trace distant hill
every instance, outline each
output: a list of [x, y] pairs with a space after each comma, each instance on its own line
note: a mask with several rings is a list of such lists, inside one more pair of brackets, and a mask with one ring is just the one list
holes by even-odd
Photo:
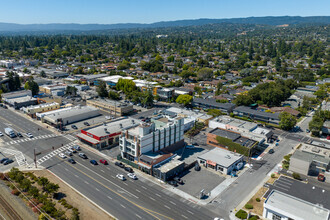
[[254, 17], [242, 18], [220, 19], [203, 19], [187, 20], [167, 21], [157, 22], [149, 24], [133, 23], [105, 24], [84, 24], [68, 23], [64, 24], [60, 23], [42, 24], [27, 24], [3, 23], [0, 22], [0, 32], [10, 32], [33, 31], [87, 31], [100, 30], [119, 29], [142, 28], [174, 27], [187, 26], [196, 26], [208, 24], [226, 23], [247, 24], [253, 24], [272, 25], [272, 26], [288, 24], [288, 25], [299, 24], [330, 24], [330, 16], [315, 16], [311, 17], [289, 16], [282, 16], [276, 17], [270, 16], [268, 17]]

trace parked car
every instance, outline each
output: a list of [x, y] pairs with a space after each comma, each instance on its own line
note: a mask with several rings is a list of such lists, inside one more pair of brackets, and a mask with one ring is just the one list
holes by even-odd
[[272, 150], [271, 148], [268, 152], [269, 154], [273, 154], [274, 152], [273, 148]]
[[70, 164], [75, 164], [76, 163], [74, 159], [70, 158], [69, 157], [68, 162], [72, 163]]
[[1, 164], [5, 162], [5, 161], [9, 159], [10, 158], [2, 158], [0, 161]]
[[0, 131], [0, 137], [4, 136], [3, 135], [2, 131], [1, 133]]
[[191, 145], [198, 146], [200, 145], [196, 142]]
[[82, 123], [86, 126], [90, 126], [91, 125], [87, 122]]
[[120, 167], [121, 168], [125, 168], [125, 165], [120, 162], [115, 162], [115, 165]]
[[103, 159], [100, 159], [99, 162], [105, 165], [109, 165], [108, 164], [107, 160]]
[[5, 105], [3, 105], [4, 110], [5, 109], [7, 109], [9, 108]]
[[128, 173], [133, 173], [134, 172], [132, 168], [130, 167], [125, 167], [125, 169], [124, 167], [125, 171], [130, 172]]
[[61, 153], [57, 155], [59, 156], [59, 157], [63, 159], [67, 158], [66, 157], [65, 154]]
[[23, 136], [19, 131], [17, 134], [18, 137], [23, 137]]
[[72, 147], [74, 148], [74, 149], [78, 151], [82, 150], [81, 149], [79, 145], [76, 145]]
[[79, 153], [78, 156], [84, 159], [88, 159], [88, 157], [83, 153]]
[[76, 125], [72, 125], [70, 126], [74, 129], [78, 129]]
[[173, 180], [174, 180], [178, 183], [182, 185], [184, 184], [183, 180], [180, 178], [176, 176], [176, 177], [173, 178]]
[[116, 177], [121, 180], [124, 181], [126, 180], [125, 176], [122, 174], [117, 174]]
[[2, 164], [7, 165], [14, 162], [12, 159], [9, 159], [7, 160]]
[[137, 176], [133, 173], [129, 173], [128, 175], [127, 173], [127, 176], [134, 180], [137, 180]]
[[305, 132], [310, 133], [310, 130], [308, 129], [305, 130], [307, 131]]
[[169, 184], [175, 187], [178, 186], [177, 182], [173, 180], [169, 181], [168, 180], [168, 184]]
[[90, 163], [94, 165], [98, 165], [97, 161], [95, 160], [90, 160]]

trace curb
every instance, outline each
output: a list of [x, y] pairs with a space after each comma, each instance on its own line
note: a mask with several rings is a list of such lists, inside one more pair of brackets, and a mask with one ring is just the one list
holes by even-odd
[[77, 190], [69, 184], [55, 174], [51, 171], [50, 170], [46, 170], [49, 172], [57, 178], [68, 186], [73, 190], [86, 199], [98, 208], [111, 217], [115, 219], [118, 219], [111, 214], [98, 205], [93, 201], [91, 200], [86, 196]]

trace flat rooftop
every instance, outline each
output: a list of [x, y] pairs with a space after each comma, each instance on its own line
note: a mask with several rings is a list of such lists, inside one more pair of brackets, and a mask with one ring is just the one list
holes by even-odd
[[266, 198], [270, 194], [272, 190], [276, 190], [287, 194], [292, 196], [314, 204], [318, 204], [322, 205], [325, 209], [330, 209], [330, 191], [327, 190], [314, 185], [310, 183], [307, 183], [299, 181], [283, 176], [280, 177], [280, 178], [275, 181], [273, 185], [268, 185], [269, 189], [266, 193], [265, 196]]
[[13, 98], [8, 100], [7, 101], [7, 102], [14, 103], [21, 103], [30, 101], [37, 100], [37, 99], [30, 96], [26, 96], [24, 97]]
[[286, 213], [287, 217], [294, 219], [299, 219], [322, 220], [328, 220], [329, 218], [330, 211], [327, 209], [300, 199], [276, 190], [271, 192], [265, 202], [265, 206], [275, 211], [279, 209], [281, 213]]
[[91, 99], [93, 100], [88, 100], [88, 102], [93, 102], [106, 105], [115, 106], [119, 108], [119, 107], [123, 108], [125, 107], [132, 106], [131, 104], [123, 103], [121, 103], [121, 102], [108, 99]]
[[197, 157], [198, 158], [206, 160], [209, 160], [218, 164], [224, 167], [229, 167], [234, 163], [242, 158], [243, 156], [239, 154], [226, 150], [219, 148], [215, 148]]
[[129, 127], [138, 126], [140, 122], [139, 120], [131, 118], [120, 118], [119, 120], [113, 121], [106, 123], [106, 125], [101, 125], [89, 128], [83, 129], [87, 132], [96, 136], [100, 137], [109, 135], [113, 133], [121, 132], [121, 131], [126, 129]]
[[228, 130], [217, 128], [211, 130], [210, 133], [222, 137], [232, 140], [232, 141], [241, 145], [245, 147], [250, 148], [254, 146], [257, 142], [258, 141], [260, 141], [261, 137], [254, 137], [256, 140], [251, 139], [247, 137], [242, 136], [238, 133]]
[[53, 113], [53, 111], [47, 112], [51, 114], [49, 114], [46, 116], [44, 117], [47, 117], [51, 119], [56, 120], [60, 118], [66, 118], [71, 117], [75, 115], [84, 114], [88, 112], [93, 112], [98, 111], [98, 109], [90, 106], [75, 106], [77, 107], [70, 108], [66, 111], [56, 111], [56, 109]]
[[164, 173], [168, 172], [177, 167], [183, 164], [184, 164], [184, 162], [176, 159], [177, 158], [175, 158], [171, 160], [160, 167], [159, 170], [163, 173]]

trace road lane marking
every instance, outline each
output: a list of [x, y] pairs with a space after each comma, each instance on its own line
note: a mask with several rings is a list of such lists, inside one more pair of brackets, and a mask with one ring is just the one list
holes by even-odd
[[127, 186], [128, 186], [128, 184], [124, 182], [122, 183]]
[[65, 169], [66, 171], [70, 171], [66, 168]]
[[106, 171], [103, 170], [99, 170], [104, 173]]
[[146, 190], [147, 188], [143, 186], [141, 186], [142, 188]]
[[75, 174], [74, 176], [78, 178], [79, 178], [79, 176]]
[[183, 215], [180, 215], [183, 217], [187, 219], [189, 218]]
[[111, 200], [113, 199], [109, 196], [106, 197], [109, 198]]
[[165, 205], [163, 206], [167, 208], [167, 209], [171, 209], [169, 206]]
[[151, 200], [156, 201], [154, 198], [150, 197], [149, 197]]
[[142, 217], [137, 214], [135, 214], [138, 218], [142, 219]]
[[140, 193], [141, 191], [137, 189], [135, 190]]
[[96, 191], [101, 191], [97, 188], [95, 188]]
[[[77, 170], [79, 172], [83, 174], [91, 179], [104, 187], [110, 191], [114, 193], [123, 199], [127, 201], [152, 216], [156, 219], [160, 220], [160, 218], [158, 216], [162, 216], [163, 217], [170, 220], [174, 220], [174, 219], [165, 215], [152, 210], [146, 208], [127, 198], [114, 190], [110, 188], [106, 185], [102, 183], [96, 179], [82, 171], [75, 166], [74, 166], [68, 162], [64, 162], [67, 164], [72, 167], [72, 168]], [[112, 181], [106, 180], [110, 182]]]
[[86, 181], [84, 181], [85, 183], [89, 185], [90, 184]]
[[176, 205], [174, 202], [170, 201], [170, 203], [173, 203], [171, 204]]
[[124, 205], [120, 204], [123, 208], [126, 208]]
[[160, 197], [162, 196], [156, 193], [157, 196]]
[[193, 215], [194, 213], [188, 210], [186, 211]]

